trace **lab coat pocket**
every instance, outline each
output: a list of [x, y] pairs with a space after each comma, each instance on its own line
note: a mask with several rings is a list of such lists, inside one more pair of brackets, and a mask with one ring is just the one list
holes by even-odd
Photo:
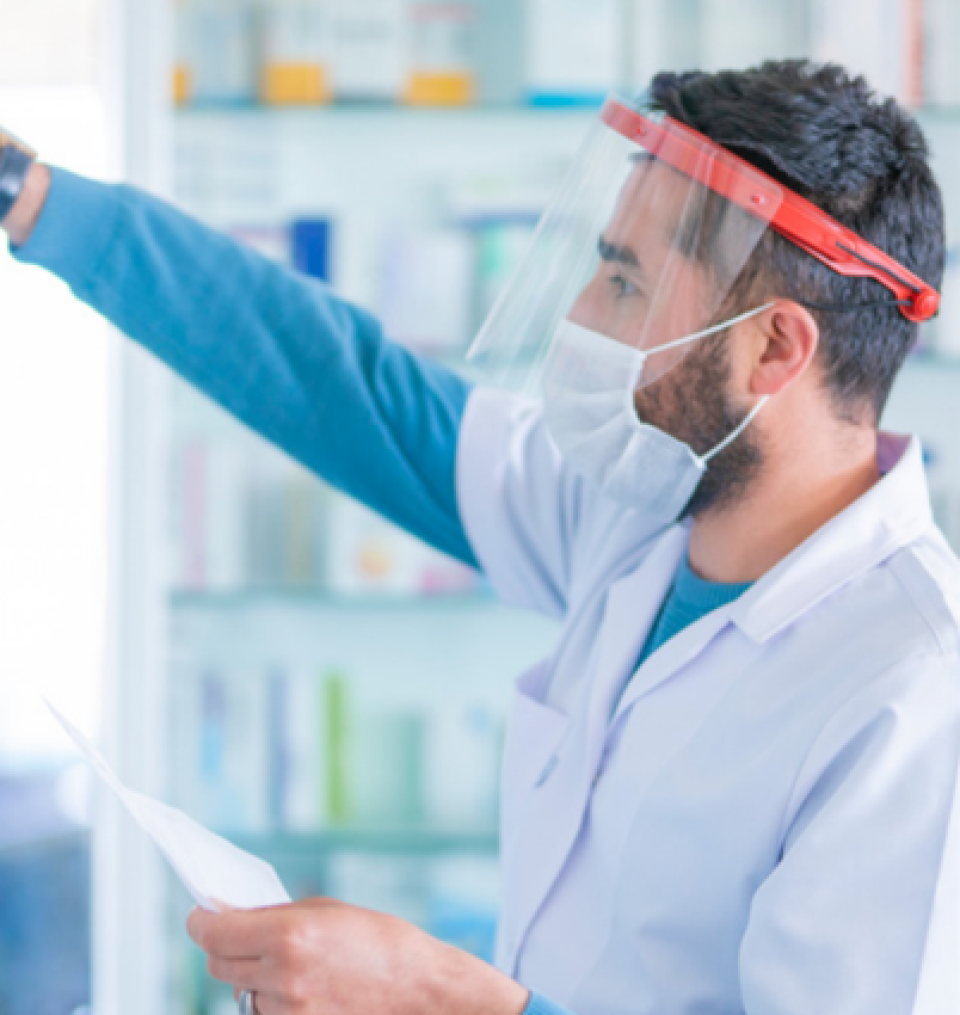
[[544, 693], [553, 668], [553, 660], [547, 660], [537, 665], [517, 679], [514, 692], [504, 758], [502, 792], [502, 834], [504, 845], [508, 844], [530, 794], [550, 776], [561, 743], [569, 725], [569, 719], [565, 714], [544, 703]]

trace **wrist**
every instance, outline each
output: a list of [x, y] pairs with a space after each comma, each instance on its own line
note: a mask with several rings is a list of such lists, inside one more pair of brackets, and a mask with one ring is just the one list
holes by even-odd
[[0, 229], [5, 230], [13, 246], [23, 246], [29, 239], [38, 221], [50, 190], [51, 180], [49, 168], [45, 164], [33, 163], [28, 172], [21, 192], [12, 208], [0, 224]]
[[530, 999], [531, 992], [487, 963], [459, 949], [444, 945], [442, 958], [434, 968], [435, 979], [431, 993], [435, 1003], [431, 1004], [431, 1010], [444, 1013], [455, 1012], [459, 1015], [523, 1015]]

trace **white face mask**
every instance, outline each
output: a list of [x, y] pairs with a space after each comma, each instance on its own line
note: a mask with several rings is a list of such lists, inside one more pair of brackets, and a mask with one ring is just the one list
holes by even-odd
[[576, 471], [610, 497], [666, 525], [676, 520], [694, 493], [710, 460], [742, 434], [768, 401], [768, 396], [761, 399], [740, 425], [726, 439], [708, 453], [699, 457], [686, 443], [639, 419], [633, 399], [649, 356], [696, 341], [748, 319], [769, 308], [773, 303], [646, 353], [566, 320], [560, 325], [545, 364], [543, 382], [545, 418], [554, 442]]

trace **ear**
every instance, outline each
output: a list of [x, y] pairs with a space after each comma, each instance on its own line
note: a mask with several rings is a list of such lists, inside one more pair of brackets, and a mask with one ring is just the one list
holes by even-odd
[[767, 396], [779, 394], [806, 372], [816, 352], [819, 339], [819, 327], [809, 311], [799, 304], [789, 300], [778, 300], [775, 304], [754, 319], [756, 341], [750, 385], [751, 394]]

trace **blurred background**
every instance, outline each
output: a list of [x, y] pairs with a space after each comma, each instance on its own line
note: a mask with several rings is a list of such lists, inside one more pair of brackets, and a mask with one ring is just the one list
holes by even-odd
[[[169, 801], [277, 865], [292, 895], [325, 894], [397, 914], [478, 955], [490, 957], [498, 910], [497, 825], [499, 762], [510, 681], [551, 646], [551, 625], [498, 607], [483, 582], [317, 482], [114, 335], [49, 277], [15, 268], [0, 254], [0, 460], [8, 477], [0, 503], [0, 1015], [219, 1015], [236, 1010], [231, 995], [211, 983], [182, 930], [190, 902], [139, 832], [98, 793], [39, 701], [44, 691], [99, 742], [128, 785]], [[923, 436], [935, 511], [950, 540], [960, 545], [960, 247], [960, 0], [92, 0], [0, 0], [0, 122], [30, 140], [47, 160], [104, 178], [137, 182], [379, 314], [392, 338], [463, 371], [465, 349], [524, 250], [539, 215], [608, 91], [640, 92], [656, 69], [743, 67], [769, 57], [802, 56], [842, 62], [918, 111], [947, 200], [950, 249], [943, 307], [899, 381], [885, 422]]]

